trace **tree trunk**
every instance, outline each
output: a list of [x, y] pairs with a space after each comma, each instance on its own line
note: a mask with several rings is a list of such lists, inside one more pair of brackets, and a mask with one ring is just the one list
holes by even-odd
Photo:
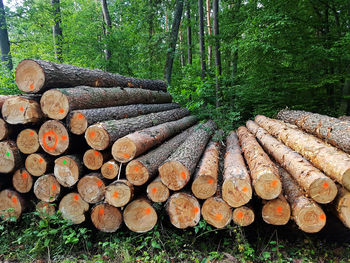
[[283, 194], [281, 194], [275, 199], [267, 201], [263, 206], [262, 211], [262, 217], [264, 221], [268, 224], [275, 225], [284, 225], [288, 223], [290, 218], [291, 212], [289, 204]]
[[232, 219], [234, 223], [242, 227], [248, 226], [252, 224], [253, 223], [255, 219], [255, 215], [254, 211], [251, 207], [247, 206], [243, 206], [236, 208], [233, 210]]
[[123, 119], [119, 120], [112, 120], [99, 123], [88, 127], [85, 133], [85, 138], [89, 146], [94, 149], [99, 150], [103, 150], [107, 148], [113, 144], [116, 140], [130, 133], [159, 124], [180, 119], [188, 115], [189, 111], [184, 108], [181, 108], [157, 113], [153, 113], [132, 118]]
[[11, 133], [11, 129], [7, 123], [2, 119], [0, 117], [0, 141], [1, 141], [8, 138]]
[[38, 134], [36, 130], [28, 128], [23, 130], [18, 134], [16, 142], [18, 148], [22, 153], [27, 154], [31, 154], [37, 152], [39, 148], [40, 147]]
[[148, 184], [147, 189], [147, 195], [149, 199], [153, 202], [155, 202], [159, 203], [167, 201], [168, 197], [169, 199], [170, 192], [168, 188], [162, 183], [160, 178], [158, 175], [158, 177], [154, 179], [151, 183]]
[[101, 168], [101, 173], [104, 178], [111, 180], [117, 177], [119, 172], [120, 167], [119, 167], [118, 163], [114, 160], [109, 160], [109, 161], [104, 163]]
[[33, 186], [33, 179], [26, 169], [22, 168], [19, 168], [13, 175], [12, 180], [12, 184], [16, 191], [17, 191], [20, 193], [29, 193]]
[[193, 116], [189, 116], [178, 120], [164, 123], [159, 125], [148, 128], [141, 130], [135, 132], [127, 135], [119, 139], [113, 144], [112, 149], [112, 154], [114, 159], [119, 162], [124, 163], [128, 162], [150, 149], [160, 144], [168, 138], [170, 138], [182, 131], [193, 125], [197, 122], [197, 117]]
[[20, 152], [17, 147], [15, 142], [10, 140], [6, 141], [0, 142], [0, 173], [10, 173], [16, 169], [19, 168], [22, 163], [22, 158]]
[[1, 0], [0, 3], [0, 40], [1, 58], [1, 62], [5, 62], [6, 66], [9, 70], [10, 72], [13, 68], [12, 59], [10, 52], [10, 45], [7, 28], [6, 20], [6, 16], [4, 7], [3, 0]]
[[220, 105], [220, 101], [222, 96], [222, 93], [220, 85], [220, 78], [222, 70], [221, 65], [220, 43], [219, 38], [219, 31], [218, 10], [218, 4], [219, 0], [213, 0], [213, 35], [215, 38], [215, 57], [216, 77], [216, 105], [217, 109]]
[[77, 155], [67, 155], [60, 157], [55, 160], [54, 169], [54, 174], [57, 180], [62, 186], [67, 187], [71, 187], [75, 185], [83, 174], [84, 169], [82, 164], [82, 160], [81, 156]]
[[[206, 0], [206, 7], [207, 25], [208, 35], [209, 39], [210, 39], [212, 35], [211, 20], [211, 13], [210, 0]], [[209, 42], [208, 47], [208, 65], [209, 69], [211, 67], [212, 51], [212, 46]]]
[[222, 190], [222, 198], [232, 207], [239, 207], [246, 204], [250, 201], [252, 197], [252, 193], [251, 180], [244, 160], [242, 154], [237, 135], [235, 131], [233, 131], [227, 136], [226, 143], [226, 151], [225, 155], [224, 168]]
[[59, 204], [59, 209], [62, 213], [62, 217], [67, 220], [71, 220], [74, 224], [79, 224], [85, 221], [85, 215], [84, 215], [89, 209], [89, 204], [83, 200], [81, 196], [78, 193], [72, 192], [63, 197]]
[[254, 188], [257, 195], [263, 199], [270, 200], [274, 199], [280, 195], [282, 189], [277, 167], [275, 165], [270, 159], [268, 155], [264, 151], [256, 140], [254, 136], [248, 131], [248, 129], [242, 126], [243, 127], [238, 128], [237, 133], [243, 152], [251, 173], [252, 180], [252, 184]]
[[105, 47], [104, 53], [105, 51], [105, 58], [107, 62], [110, 59], [111, 55], [111, 51], [108, 46], [109, 35], [112, 27], [111, 21], [107, 4], [106, 0], [101, 0], [102, 11], [103, 15], [104, 23], [105, 23], [104, 28], [104, 33], [107, 40], [107, 44], [106, 42]]
[[60, 1], [61, 0], [51, 0], [51, 5], [53, 9], [54, 24], [53, 27], [53, 36], [54, 44], [55, 58], [61, 63], [63, 62], [62, 53], [62, 48], [63, 36], [61, 26], [60, 27], [61, 21]]
[[110, 159], [112, 157], [110, 152], [101, 152], [91, 149], [89, 149], [84, 153], [83, 160], [84, 165], [90, 170], [98, 170], [102, 167], [103, 163]]
[[144, 184], [158, 174], [158, 167], [179, 147], [190, 135], [200, 125], [197, 125], [190, 128], [178, 135], [161, 145], [157, 148], [138, 158], [134, 160], [127, 164], [126, 169], [126, 178], [133, 184], [139, 186]]
[[55, 88], [63, 88], [79, 86], [102, 87], [125, 87], [140, 88], [150, 90], [155, 90], [166, 91], [167, 87], [166, 82], [159, 80], [150, 80], [127, 77], [117, 74], [105, 72], [97, 69], [89, 69], [66, 64], [60, 64], [48, 61], [40, 60], [27, 59], [21, 61], [16, 68], [16, 82], [19, 89], [25, 92], [34, 93], [42, 92], [48, 89]]
[[204, 25], [203, 4], [203, 0], [198, 0], [199, 19], [199, 27], [200, 45], [200, 54], [201, 72], [201, 80], [203, 81], [205, 79], [206, 75], [205, 53], [204, 31]]
[[264, 129], [259, 127], [254, 121], [248, 121], [246, 125], [253, 134], [257, 137], [259, 141], [272, 157], [284, 168], [289, 172], [298, 183], [307, 193], [307, 194], [317, 202], [323, 204], [331, 202], [336, 197], [337, 189], [333, 181], [312, 165], [305, 159], [297, 153], [289, 148], [269, 134]]
[[134, 188], [132, 184], [128, 181], [123, 179], [121, 180], [117, 180], [107, 186], [105, 196], [105, 201], [109, 204], [115, 207], [123, 207], [126, 205], [133, 199], [134, 195]]
[[205, 221], [216, 228], [220, 229], [225, 227], [231, 222], [232, 218], [232, 213], [231, 208], [224, 200], [219, 197], [211, 197], [206, 200], [205, 201], [202, 206], [201, 213]]
[[183, 33], [181, 28], [182, 26], [181, 22], [180, 24], [179, 35], [179, 41], [180, 57], [180, 61], [181, 67], [184, 67], [186, 62], [185, 62], [184, 45]]
[[216, 123], [213, 121], [209, 121], [203, 125], [199, 128], [194, 131], [158, 169], [162, 182], [170, 189], [176, 191], [182, 189], [188, 183], [205, 148], [211, 136], [216, 128]]
[[53, 161], [48, 155], [40, 153], [34, 153], [29, 155], [28, 155], [25, 161], [25, 167], [30, 174], [34, 176], [38, 177], [46, 173], [51, 171], [53, 168]]
[[334, 207], [335, 212], [337, 216], [347, 228], [350, 228], [350, 192], [342, 187], [338, 187], [338, 194], [333, 205]]
[[149, 26], [148, 35], [148, 44], [149, 62], [149, 75], [152, 79], [153, 74], [154, 74], [153, 70], [154, 60], [154, 46], [152, 42], [154, 31], [154, 26], [153, 22], [154, 16], [154, 8], [153, 0], [149, 0], [148, 11], [148, 22]]
[[188, 64], [191, 65], [192, 65], [192, 35], [191, 18], [191, 12], [190, 5], [191, 1], [189, 0], [187, 0], [186, 3], [186, 7], [187, 25], [187, 37], [188, 53], [187, 51], [188, 59]]
[[95, 204], [103, 200], [105, 195], [105, 191], [106, 187], [104, 183], [101, 179], [103, 175], [96, 173], [91, 173], [87, 175], [86, 175], [80, 179], [77, 185], [77, 189], [83, 200], [91, 204]]
[[25, 208], [25, 203], [23, 199], [20, 194], [15, 191], [7, 189], [6, 189], [0, 192], [0, 217], [3, 219], [11, 219], [9, 218], [14, 217], [17, 219], [20, 217]]
[[61, 190], [61, 187], [59, 183], [56, 179], [53, 174], [45, 174], [47, 175], [40, 176], [36, 181], [34, 185], [34, 193], [37, 198], [42, 201], [47, 202], [53, 202], [57, 200]]
[[116, 232], [120, 227], [123, 221], [122, 215], [119, 209], [108, 204], [104, 203], [100, 203], [95, 206], [91, 209], [91, 220], [94, 226], [99, 230], [103, 232], [110, 233]]

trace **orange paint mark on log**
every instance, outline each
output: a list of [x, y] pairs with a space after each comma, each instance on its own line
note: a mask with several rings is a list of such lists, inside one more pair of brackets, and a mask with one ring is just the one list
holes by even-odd
[[62, 136], [61, 140], [62, 139], [63, 140], [67, 140], [67, 136]]
[[130, 155], [126, 153], [123, 154], [124, 158], [128, 158], [126, 159], [130, 158]]
[[157, 192], [157, 188], [155, 186], [153, 189], [152, 187], [152, 192], [155, 194]]
[[199, 212], [199, 208], [198, 207], [194, 207], [193, 210], [194, 213], [198, 213]]
[[89, 135], [92, 139], [93, 138], [96, 136], [95, 132], [90, 132]]
[[40, 158], [39, 161], [39, 163], [42, 163], [43, 162], [43, 158]]
[[44, 207], [47, 208], [48, 208], [48, 204], [44, 204]]
[[181, 173], [181, 177], [184, 179], [186, 179], [186, 174], [183, 170]]
[[326, 181], [323, 185], [323, 188], [327, 189], [329, 186], [329, 185]]
[[108, 167], [109, 169], [113, 169], [113, 164], [109, 164]]
[[54, 191], [58, 188], [57, 187], [54, 183], [51, 188], [52, 188], [53, 192]]
[[140, 168], [137, 166], [135, 166], [134, 171], [137, 172], [138, 172]]
[[103, 215], [104, 213], [104, 209], [102, 208], [100, 209], [99, 210], [99, 215]]
[[244, 216], [243, 212], [239, 211], [237, 214], [238, 219], [242, 219]]
[[276, 187], [278, 182], [278, 180], [273, 180], [272, 183], [272, 187]]
[[248, 191], [248, 187], [244, 186], [242, 189], [242, 190], [244, 193]]
[[20, 110], [22, 113], [24, 110], [24, 109], [21, 105]]
[[213, 179], [209, 179], [208, 182], [208, 184], [213, 184], [214, 182], [214, 180]]
[[145, 214], [147, 214], [147, 215], [151, 213], [151, 208], [146, 208], [145, 210]]
[[276, 210], [278, 213], [282, 213], [283, 208], [280, 206], [278, 206]]
[[99, 180], [97, 183], [97, 186], [100, 187], [103, 185], [103, 182]]
[[63, 114], [64, 113], [64, 109], [61, 108], [59, 111], [59, 113]]
[[22, 173], [22, 177], [25, 178], [27, 178], [27, 173], [23, 172], [25, 173]]
[[113, 196], [114, 198], [118, 198], [119, 194], [118, 192], [114, 192]]
[[17, 203], [17, 199], [14, 195], [14, 197], [12, 197], [12, 201], [15, 205]]
[[74, 200], [77, 201], [79, 200], [79, 196], [78, 195], [74, 195]]
[[94, 154], [95, 156], [99, 156], [100, 153], [97, 151], [95, 151]]
[[134, 85], [130, 82], [128, 82], [128, 86], [130, 87], [134, 87]]
[[80, 113], [76, 116], [78, 116], [78, 119], [83, 119], [84, 116]]
[[29, 88], [30, 90], [34, 90], [34, 85], [32, 83]]
[[223, 218], [222, 214], [221, 213], [217, 213], [215, 216], [215, 218], [217, 221], [221, 221]]
[[31, 136], [35, 135], [34, 134], [34, 132], [32, 131], [28, 134]]
[[325, 214], [321, 214], [320, 217], [320, 218], [322, 221], [326, 220], [326, 218]]
[[[58, 138], [55, 132], [51, 130], [47, 132], [42, 136], [42, 141], [44, 146], [46, 150], [51, 151], [55, 150], [57, 146], [58, 140]], [[46, 142], [46, 140], [47, 136], [50, 142], [51, 140], [50, 134], [51, 135], [53, 136], [55, 141], [53, 146], [50, 147]]]

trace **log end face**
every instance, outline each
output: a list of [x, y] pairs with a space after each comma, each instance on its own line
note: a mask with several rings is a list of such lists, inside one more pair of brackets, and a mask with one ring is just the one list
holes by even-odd
[[57, 180], [62, 186], [67, 187], [71, 187], [75, 185], [79, 179], [80, 174], [79, 173], [79, 169], [78, 165], [75, 160], [74, 160], [68, 156], [64, 156], [57, 158], [55, 161], [54, 170], [54, 174]]
[[32, 129], [24, 129], [18, 134], [16, 142], [19, 149], [22, 153], [27, 154], [31, 154], [37, 152], [40, 146], [39, 141], [38, 133], [34, 130]]
[[56, 213], [56, 209], [54, 205], [50, 203], [42, 201], [41, 201], [36, 204], [36, 211], [39, 212], [41, 218], [43, 218], [43, 219], [54, 215]]
[[318, 203], [322, 204], [326, 204], [332, 202], [335, 198], [337, 194], [337, 188], [335, 184], [331, 179], [327, 177], [317, 179], [310, 185], [309, 189], [309, 193], [310, 197]]
[[269, 171], [264, 171], [266, 172], [262, 173], [254, 183], [254, 189], [257, 195], [263, 199], [267, 200], [271, 200], [277, 198], [280, 194], [282, 190], [282, 184], [280, 180], [279, 176]]
[[37, 198], [42, 201], [47, 202], [54, 202], [58, 198], [61, 188], [59, 183], [56, 179], [53, 174], [49, 174], [41, 176], [36, 180], [36, 181], [34, 185], [34, 193]]
[[91, 214], [91, 220], [95, 227], [99, 230], [103, 232], [110, 233], [117, 231], [120, 227], [123, 220], [122, 215], [119, 209], [108, 204], [98, 204], [92, 209]]
[[140, 162], [136, 160], [132, 160], [126, 167], [126, 177], [130, 183], [134, 184], [132, 185], [140, 186], [144, 184], [149, 180], [150, 176], [148, 171], [146, 167]]
[[196, 198], [201, 199], [207, 199], [215, 194], [217, 189], [217, 180], [213, 177], [209, 175], [199, 175], [193, 182], [191, 187], [192, 191]]
[[107, 203], [115, 207], [122, 207], [129, 203], [132, 197], [133, 193], [132, 188], [123, 181], [116, 181], [108, 186], [107, 186], [105, 194], [105, 198]]
[[78, 193], [72, 192], [63, 197], [59, 205], [59, 209], [62, 214], [63, 218], [67, 220], [71, 220], [74, 224], [79, 224], [85, 221], [85, 217], [84, 213], [88, 211], [89, 207], [89, 204], [83, 200], [81, 196]]
[[85, 138], [88, 145], [92, 148], [96, 150], [104, 150], [108, 147], [110, 142], [110, 138], [108, 132], [99, 124], [95, 124], [88, 127], [85, 132]]
[[98, 151], [92, 149], [88, 149], [84, 154], [83, 158], [83, 162], [86, 167], [91, 170], [97, 170], [101, 168], [103, 164], [103, 154]]
[[350, 190], [350, 169], [346, 170], [342, 177], [342, 181], [341, 183], [349, 192]]
[[207, 223], [215, 227], [216, 228], [223, 228], [229, 224], [231, 222], [232, 218], [232, 212], [230, 207], [225, 201], [220, 198], [214, 197], [208, 199], [203, 203], [202, 210], [202, 214]]
[[54, 89], [45, 92], [42, 96], [40, 102], [41, 108], [44, 114], [50, 118], [56, 120], [61, 120], [65, 118], [69, 112], [70, 108], [69, 107], [69, 102], [67, 96], [59, 91]]
[[287, 224], [290, 218], [290, 214], [291, 212], [289, 204], [285, 201], [279, 199], [275, 199], [275, 200], [268, 201], [263, 207], [262, 212], [262, 217], [264, 221], [268, 224], [275, 225], [283, 225]]
[[26, 169], [22, 168], [20, 169], [19, 169], [13, 174], [12, 181], [13, 187], [20, 193], [27, 193], [32, 189], [33, 183], [33, 179]]
[[16, 165], [15, 158], [15, 153], [9, 142], [5, 141], [4, 142], [0, 142], [0, 173], [9, 173], [13, 171]]
[[0, 192], [0, 219], [8, 219], [14, 216], [17, 220], [20, 216], [24, 208], [23, 208], [20, 195], [16, 192], [11, 190], [6, 189]]
[[0, 141], [7, 138], [8, 137], [9, 129], [8, 131], [8, 126], [4, 120], [2, 119], [0, 119]]
[[157, 214], [154, 208], [147, 201], [142, 199], [138, 199], [130, 203], [125, 209], [123, 215], [126, 226], [133, 232], [142, 233], [150, 231], [156, 225], [158, 218]]
[[238, 225], [241, 226], [247, 226], [253, 223], [255, 219], [255, 215], [253, 210], [251, 208], [244, 206], [234, 209], [232, 216], [233, 222]]
[[242, 206], [246, 204], [251, 200], [252, 196], [252, 188], [250, 183], [246, 180], [230, 178], [224, 180], [222, 187], [222, 198], [232, 207], [238, 207]]
[[25, 161], [25, 166], [29, 173], [34, 176], [40, 176], [44, 174], [46, 172], [47, 168], [47, 164], [46, 160], [39, 154], [35, 153], [28, 155], [28, 156]]
[[44, 151], [51, 155], [57, 156], [63, 153], [68, 149], [70, 141], [68, 132], [64, 125], [61, 122], [54, 120], [47, 121], [40, 127], [38, 135], [39, 135], [39, 141], [40, 145]]
[[98, 174], [91, 174], [85, 176], [80, 179], [77, 185], [77, 188], [79, 193], [83, 199], [85, 201], [91, 204], [94, 204], [103, 200], [105, 195], [105, 189], [106, 189], [105, 185], [101, 179], [99, 178]]
[[101, 173], [103, 177], [110, 180], [116, 178], [119, 172], [119, 166], [114, 160], [110, 160], [102, 165], [101, 169]]
[[20, 90], [27, 93], [36, 93], [40, 91], [43, 87], [45, 83], [45, 74], [43, 70], [39, 64], [33, 60], [27, 59], [26, 60], [22, 60], [17, 66], [15, 76], [17, 85]]
[[70, 130], [73, 134], [80, 135], [84, 134], [88, 126], [88, 122], [86, 118], [82, 113], [78, 111], [74, 111], [72, 115], [69, 119], [69, 121], [68, 125]]
[[128, 138], [124, 137], [119, 139], [113, 144], [112, 149], [112, 155], [115, 160], [124, 163], [128, 162], [134, 158], [136, 154], [136, 146], [134, 142]]
[[350, 228], [350, 192], [346, 191], [346, 194], [342, 195], [339, 199], [338, 197], [338, 201], [336, 204], [336, 208], [338, 216], [343, 223], [346, 227]]
[[168, 188], [160, 181], [156, 181], [151, 183], [147, 186], [147, 195], [150, 200], [154, 202], [165, 202], [169, 197], [170, 193]]
[[177, 161], [168, 161], [161, 166], [158, 169], [160, 177], [164, 185], [165, 185], [170, 189], [174, 191], [180, 190], [181, 189], [187, 184], [190, 179], [191, 175], [189, 171], [184, 165]]
[[326, 216], [324, 212], [319, 206], [314, 203], [312, 203], [301, 208], [298, 212], [298, 213], [293, 215], [296, 223], [301, 230], [307, 233], [316, 233], [318, 232], [325, 226], [326, 222]]

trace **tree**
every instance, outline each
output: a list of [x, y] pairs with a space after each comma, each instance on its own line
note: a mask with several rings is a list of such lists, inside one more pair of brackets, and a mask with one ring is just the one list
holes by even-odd
[[[211, 15], [210, 0], [206, 0], [206, 6], [207, 24], [208, 36], [210, 40], [210, 38], [212, 34], [211, 23]], [[208, 47], [208, 67], [211, 67], [212, 51], [212, 46], [209, 42]]]
[[108, 39], [112, 25], [111, 26], [111, 21], [107, 4], [106, 0], [101, 0], [102, 11], [103, 15], [104, 23], [104, 35], [105, 35], [107, 40], [107, 44], [105, 44], [105, 48], [106, 47], [104, 51], [105, 53], [105, 58], [107, 62], [109, 60], [111, 56], [111, 52], [108, 46]]
[[0, 41], [1, 57], [1, 61], [5, 63], [8, 69], [11, 70], [13, 69], [12, 58], [10, 52], [10, 45], [7, 28], [5, 13], [4, 7], [3, 0], [0, 0]]
[[203, 0], [198, 0], [199, 19], [199, 26], [200, 44], [200, 54], [201, 72], [201, 79], [204, 80], [206, 75], [205, 55], [205, 51], [204, 32], [204, 23], [203, 18], [204, 20], [203, 13]]
[[220, 82], [219, 78], [221, 75], [222, 70], [221, 65], [220, 43], [218, 36], [219, 36], [219, 31], [218, 10], [218, 4], [219, 0], [213, 0], [213, 32], [215, 39], [215, 59], [216, 75], [215, 73], [216, 79], [216, 107], [220, 106], [221, 93], [220, 86]]
[[186, 8], [187, 26], [187, 36], [188, 54], [188, 64], [191, 65], [192, 65], [192, 36], [191, 19], [191, 13], [190, 4], [190, 0], [187, 0], [186, 3]]

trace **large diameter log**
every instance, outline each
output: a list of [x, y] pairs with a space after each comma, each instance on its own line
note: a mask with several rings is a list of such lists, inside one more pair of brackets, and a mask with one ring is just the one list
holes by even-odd
[[1, 110], [3, 118], [7, 123], [12, 124], [19, 124], [36, 123], [40, 122], [43, 118], [43, 114], [39, 104], [37, 101], [29, 99], [24, 97], [16, 96], [17, 97], [12, 97], [6, 100], [3, 105]]
[[110, 146], [118, 139], [130, 133], [146, 128], [163, 123], [180, 119], [188, 115], [189, 115], [189, 110], [183, 108], [155, 113], [151, 113], [146, 115], [142, 115], [137, 117], [118, 120], [111, 120], [95, 124], [88, 127], [85, 133], [85, 138], [89, 146], [94, 149], [99, 150], [104, 150]]
[[247, 206], [242, 206], [237, 208], [236, 208], [233, 210], [232, 217], [233, 222], [238, 225], [243, 227], [251, 225], [254, 222], [255, 218], [255, 214], [252, 208]]
[[122, 207], [129, 203], [132, 199], [134, 195], [134, 189], [131, 183], [126, 180], [116, 180], [110, 184], [106, 187], [105, 196], [105, 201], [109, 204], [115, 207]]
[[147, 195], [150, 200], [154, 202], [159, 202], [159, 203], [167, 201], [168, 197], [169, 199], [170, 192], [168, 188], [162, 183], [160, 178], [158, 175], [158, 177], [154, 179], [151, 183], [148, 184], [146, 191], [147, 191]]
[[224, 200], [219, 197], [211, 197], [204, 201], [201, 212], [204, 219], [207, 223], [213, 226], [218, 229], [226, 227], [231, 221], [232, 219], [232, 212], [230, 207]]
[[286, 145], [307, 159], [316, 167], [323, 171], [327, 175], [338, 182], [349, 190], [350, 190], [350, 155], [336, 148], [325, 143], [319, 139], [298, 129], [290, 128], [281, 121], [271, 119], [261, 115], [257, 115], [255, 119], [259, 125], [272, 135], [276, 137]]
[[145, 199], [137, 199], [128, 204], [123, 213], [123, 216], [125, 224], [128, 228], [130, 230], [137, 233], [144, 233], [149, 231], [153, 229], [157, 222], [158, 218], [157, 213], [150, 203], [150, 202]]
[[303, 191], [299, 187], [296, 181], [294, 181], [291, 175], [281, 168], [279, 169], [283, 185], [284, 192], [288, 201], [290, 204], [292, 212], [292, 218], [301, 230], [308, 233], [314, 233], [318, 232], [325, 226], [326, 222], [326, 216], [321, 207], [312, 200], [304, 196]]
[[17, 191], [20, 193], [27, 193], [32, 189], [33, 185], [33, 179], [32, 177], [26, 169], [22, 168], [19, 168], [13, 175], [12, 180], [12, 184], [16, 191]]
[[79, 224], [85, 221], [85, 214], [89, 209], [89, 204], [83, 200], [81, 196], [77, 193], [73, 192], [68, 194], [63, 197], [59, 204], [59, 210], [62, 214], [62, 216], [64, 219], [72, 221], [75, 224]]
[[48, 172], [52, 169], [53, 165], [52, 164], [52, 160], [45, 154], [38, 153], [35, 153], [28, 155], [25, 161], [25, 167], [30, 174], [37, 177], [42, 175]]
[[25, 154], [31, 154], [37, 152], [39, 148], [40, 147], [38, 134], [36, 130], [28, 128], [21, 131], [18, 135], [16, 140], [17, 146], [20, 151]]
[[222, 198], [232, 207], [238, 207], [242, 206], [246, 204], [251, 200], [252, 196], [252, 190], [250, 176], [247, 169], [245, 162], [243, 158], [237, 135], [235, 131], [231, 131], [226, 140], [226, 151], [225, 155], [224, 168], [222, 188]]
[[350, 123], [346, 121], [339, 120], [339, 119], [320, 114], [302, 111], [288, 110], [283, 110], [278, 113], [277, 117], [282, 120], [298, 126], [300, 128], [307, 132], [312, 134], [341, 149], [346, 152], [350, 153]]
[[350, 192], [346, 189], [339, 186], [338, 189], [338, 194], [333, 205], [333, 209], [335, 213], [337, 216], [347, 228], [350, 228]]
[[126, 167], [126, 178], [133, 184], [139, 186], [144, 184], [152, 178], [154, 178], [158, 173], [158, 167], [179, 147], [190, 135], [194, 131], [198, 125], [190, 128], [166, 142], [161, 145], [155, 149], [140, 157], [128, 163]]
[[43, 60], [25, 59], [19, 63], [16, 69], [16, 81], [18, 88], [22, 91], [29, 93], [37, 93], [51, 88], [64, 87], [72, 87], [81, 85], [85, 85], [93, 87], [111, 87], [115, 86], [141, 88], [152, 90], [161, 90], [166, 91], [167, 85], [164, 81], [158, 80], [141, 79], [130, 77], [126, 77], [118, 74], [105, 72], [98, 69], [90, 69], [67, 64], [61, 64]]
[[6, 189], [0, 192], [0, 219], [8, 219], [14, 217], [17, 219], [20, 217], [24, 209], [25, 205], [23, 200], [19, 193], [16, 193], [18, 192]]
[[123, 163], [128, 162], [155, 146], [158, 145], [167, 139], [175, 135], [193, 125], [197, 122], [197, 118], [194, 116], [189, 116], [178, 120], [164, 123], [129, 134], [119, 139], [113, 144], [112, 149], [112, 154], [114, 159], [118, 161]]
[[121, 88], [118, 87], [114, 88], [95, 88], [83, 86], [64, 89], [53, 89], [45, 92], [42, 96], [40, 102], [41, 108], [44, 114], [53, 119], [61, 120], [65, 118], [70, 111], [82, 109], [92, 109], [97, 108], [118, 106], [122, 105], [137, 104], [141, 103], [145, 104], [168, 103], [173, 99], [169, 93], [139, 89]]
[[37, 198], [42, 201], [48, 202], [52, 202], [56, 201], [60, 193], [61, 189], [61, 187], [59, 183], [56, 179], [53, 174], [49, 174], [41, 176], [36, 180], [36, 181], [34, 185], [34, 193]]
[[118, 230], [120, 227], [123, 221], [122, 215], [119, 209], [108, 204], [103, 203], [99, 204], [98, 204], [92, 208], [91, 213], [91, 220], [95, 227], [99, 230], [103, 232], [112, 233]]
[[0, 141], [8, 138], [11, 132], [11, 130], [8, 124], [1, 118], [0, 119]]
[[213, 121], [208, 121], [193, 132], [175, 151], [159, 168], [159, 174], [163, 183], [170, 189], [175, 191], [181, 189], [188, 183], [203, 152], [208, 142], [216, 127], [216, 123]]
[[165, 111], [177, 108], [179, 108], [179, 105], [175, 103], [165, 103], [163, 104], [137, 104], [104, 108], [87, 109], [71, 111], [67, 117], [67, 125], [72, 133], [78, 135], [84, 134], [88, 126], [96, 123], [101, 122], [108, 120], [115, 120], [127, 118], [130, 118], [155, 112]]
[[188, 227], [193, 227], [197, 225], [200, 219], [201, 212], [200, 209], [200, 205], [197, 199], [193, 196], [189, 194], [183, 192], [179, 192], [172, 195], [168, 200], [166, 204], [166, 209], [170, 219], [170, 222], [176, 227], [180, 229], [184, 229]]
[[9, 140], [7, 141], [0, 142], [0, 173], [9, 173], [13, 171], [21, 165], [22, 161], [21, 155], [14, 141]]
[[262, 211], [262, 217], [264, 221], [268, 224], [275, 225], [283, 225], [287, 224], [290, 218], [291, 214], [290, 206], [285, 197], [281, 194], [280, 196], [275, 199], [267, 201], [266, 202], [263, 206]]
[[54, 169], [54, 174], [57, 180], [62, 186], [66, 187], [70, 187], [74, 186], [82, 175], [83, 171], [82, 160], [80, 159], [82, 158], [77, 155], [65, 155], [67, 156], [62, 156], [58, 158], [55, 160]]
[[247, 128], [242, 126], [243, 127], [238, 128], [237, 133], [243, 152], [251, 173], [253, 187], [257, 195], [263, 199], [270, 200], [275, 198], [280, 195], [282, 188], [277, 168], [256, 140], [253, 134], [250, 133]]
[[85, 201], [91, 204], [94, 204], [99, 202], [103, 200], [105, 195], [105, 190], [106, 186], [102, 180], [102, 175], [101, 175], [97, 173], [91, 173], [87, 175], [86, 175], [80, 179], [77, 185], [77, 188], [79, 193], [83, 199]]
[[119, 167], [118, 163], [114, 160], [109, 160], [102, 165], [101, 169], [101, 173], [104, 178], [111, 180], [117, 177], [118, 176], [120, 167]]
[[111, 158], [111, 156], [110, 152], [100, 152], [92, 149], [88, 149], [84, 154], [83, 158], [83, 162], [86, 167], [91, 170], [97, 170], [101, 168], [104, 162], [105, 162]]
[[264, 129], [260, 127], [253, 121], [248, 121], [247, 126], [252, 133], [255, 134], [259, 141], [267, 151], [281, 166], [287, 170], [312, 199], [319, 203], [325, 204], [331, 202], [336, 197], [337, 191], [337, 187], [333, 181], [300, 155], [273, 137]]

